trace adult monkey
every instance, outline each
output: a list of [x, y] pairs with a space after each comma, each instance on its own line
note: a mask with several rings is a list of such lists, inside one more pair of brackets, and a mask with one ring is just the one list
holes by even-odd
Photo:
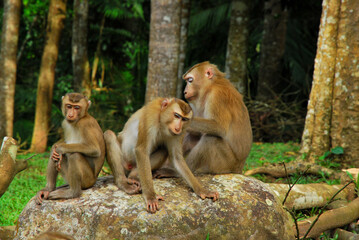
[[[105, 157], [105, 145], [103, 133], [97, 121], [88, 113], [88, 109], [91, 103], [85, 96], [79, 93], [67, 93], [62, 99], [62, 112], [65, 117], [62, 123], [62, 127], [64, 131], [64, 139], [58, 142], [53, 145], [50, 158], [48, 162], [47, 171], [47, 182], [46, 187], [38, 192], [36, 198], [37, 204], [42, 204], [44, 199], [67, 199], [79, 197], [82, 190], [91, 187], [95, 184], [98, 175], [103, 165]], [[69, 184], [69, 188], [59, 188], [55, 190], [58, 171]]]
[[147, 211], [154, 213], [159, 209], [158, 200], [162, 200], [164, 197], [156, 195], [153, 185], [152, 175], [151, 171], [158, 169], [162, 166], [168, 157], [170, 161], [178, 172], [187, 182], [198, 196], [203, 199], [208, 198], [212, 198], [215, 202], [219, 197], [218, 192], [212, 192], [203, 188], [200, 183], [194, 176], [188, 167], [183, 157], [182, 148], [183, 132], [192, 118], [192, 111], [189, 105], [180, 99], [157, 98], [146, 105], [132, 115], [125, 125], [123, 131], [116, 136], [112, 131], [108, 130], [104, 133], [107, 150], [107, 158], [114, 173], [115, 182], [121, 189], [129, 187], [125, 176], [127, 173], [129, 179], [135, 179], [139, 177], [142, 189], [142, 193], [146, 203]]
[[183, 78], [186, 82], [186, 86], [184, 91], [184, 95], [192, 108], [194, 113], [194, 118], [191, 123], [184, 141], [184, 147], [185, 159], [191, 170], [198, 173], [211, 173], [215, 174], [228, 173], [241, 173], [246, 159], [250, 151], [252, 143], [252, 131], [248, 111], [243, 101], [242, 96], [225, 77], [225, 74], [218, 70], [217, 66], [206, 61], [195, 65], [184, 74]]

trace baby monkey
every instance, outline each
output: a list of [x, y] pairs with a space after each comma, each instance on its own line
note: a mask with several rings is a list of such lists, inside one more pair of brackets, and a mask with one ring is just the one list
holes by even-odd
[[141, 191], [137, 181], [138, 177], [142, 188], [142, 194], [146, 203], [147, 211], [154, 214], [159, 208], [158, 200], [163, 200], [163, 197], [156, 194], [154, 189], [152, 177], [152, 171], [156, 170], [163, 166], [167, 158], [177, 171], [186, 181], [198, 196], [203, 199], [208, 198], [212, 198], [215, 202], [219, 197], [218, 192], [206, 190], [193, 174], [187, 165], [183, 157], [182, 146], [184, 131], [188, 126], [193, 114], [190, 106], [182, 100], [173, 98], [157, 98], [147, 104], [132, 115], [125, 125], [123, 131], [119, 133], [117, 137], [112, 131], [108, 130], [104, 133], [107, 151], [107, 158], [114, 175], [116, 185], [121, 189], [131, 194]]

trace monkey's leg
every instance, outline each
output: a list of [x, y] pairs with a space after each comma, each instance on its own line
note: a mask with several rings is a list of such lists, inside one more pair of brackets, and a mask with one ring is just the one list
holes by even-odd
[[199, 133], [191, 133], [187, 132], [184, 138], [183, 143], [183, 152], [184, 156], [188, 155], [191, 150], [197, 145], [200, 140], [202, 135]]
[[122, 190], [129, 194], [135, 194], [141, 192], [140, 182], [136, 178], [132, 180], [127, 179], [125, 174], [125, 170], [122, 164], [121, 156], [122, 154], [120, 145], [116, 136], [114, 132], [110, 130], [108, 130], [104, 133], [104, 137], [106, 145], [106, 157], [114, 176], [114, 182], [117, 187]]
[[84, 155], [77, 153], [73, 153], [69, 154], [66, 154], [66, 158], [67, 162], [62, 170], [63, 176], [68, 183], [70, 188], [59, 188], [49, 194], [49, 199], [67, 199], [79, 197], [81, 194], [81, 189], [85, 189], [90, 187], [94, 185], [96, 181], [97, 177], [95, 176], [94, 171], [89, 164], [89, 163]]
[[234, 172], [238, 167], [238, 162], [233, 152], [228, 144], [221, 138], [206, 135], [202, 137], [200, 141], [190, 152], [186, 158], [186, 161], [189, 167], [193, 172], [200, 173], [208, 173], [217, 174]]
[[47, 181], [46, 186], [36, 194], [36, 203], [41, 205], [44, 199], [48, 199], [49, 195], [49, 193], [55, 189], [56, 187], [56, 183], [58, 172], [56, 169], [57, 164], [52, 158], [52, 152], [54, 149], [54, 147], [52, 147], [52, 149], [49, 160], [48, 159], [47, 172], [47, 177], [46, 175]]

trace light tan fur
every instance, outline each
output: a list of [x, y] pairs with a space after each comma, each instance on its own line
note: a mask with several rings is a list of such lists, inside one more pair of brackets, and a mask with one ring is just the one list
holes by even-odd
[[[37, 193], [36, 202], [41, 205], [44, 199], [65, 199], [79, 197], [81, 194], [81, 190], [91, 187], [95, 184], [98, 175], [103, 165], [105, 157], [105, 144], [102, 130], [98, 123], [87, 111], [90, 104], [86, 97], [78, 93], [69, 93], [62, 99], [62, 110], [65, 117], [62, 123], [62, 127], [64, 131], [64, 138], [53, 145], [47, 168], [47, 182], [46, 187]], [[58, 171], [69, 184], [69, 188], [59, 188], [55, 190]]]
[[186, 161], [193, 172], [218, 174], [223, 173], [241, 173], [246, 159], [250, 151], [252, 143], [252, 131], [248, 111], [243, 101], [242, 95], [235, 89], [228, 79], [225, 78], [225, 74], [218, 70], [216, 66], [208, 62], [204, 62], [194, 66], [185, 73], [183, 77], [187, 84], [184, 93], [185, 97], [189, 102], [194, 112], [194, 118], [191, 123], [184, 141], [184, 150]]
[[[161, 168], [168, 157], [178, 172], [188, 183], [192, 188], [196, 194], [203, 198], [213, 198], [214, 201], [218, 199], [218, 193], [209, 191], [203, 188], [199, 182], [193, 175], [186, 163], [183, 157], [182, 149], [183, 133], [188, 125], [192, 116], [192, 111], [188, 104], [181, 100], [177, 99], [173, 99], [157, 98], [146, 105], [132, 115], [125, 125], [123, 131], [118, 134], [117, 141], [113, 132], [108, 129], [105, 133], [105, 138], [107, 149], [107, 157], [110, 158], [111, 166], [115, 167], [114, 172], [115, 180], [120, 189], [126, 189], [129, 185], [126, 181], [126, 176], [130, 179], [135, 179], [139, 178], [142, 189], [142, 194], [146, 203], [147, 210], [152, 213], [156, 212], [159, 208], [158, 200], [164, 199], [156, 194], [153, 186], [152, 171]], [[121, 178], [121, 182], [116, 180]], [[118, 148], [113, 147], [118, 145]]]

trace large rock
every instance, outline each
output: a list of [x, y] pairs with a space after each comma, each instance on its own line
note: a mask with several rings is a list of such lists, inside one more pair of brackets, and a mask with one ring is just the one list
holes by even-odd
[[50, 231], [58, 232], [70, 235], [77, 239], [189, 239], [205, 239], [209, 235], [210, 239], [264, 239], [279, 240], [294, 239], [294, 234], [292, 230], [293, 222], [283, 208], [275, 195], [265, 184], [255, 179], [238, 175], [227, 174], [229, 175], [203, 176], [199, 178], [205, 186], [220, 193], [220, 199], [214, 203], [211, 199], [200, 200], [182, 179], [167, 179], [153, 180], [158, 194], [163, 195], [165, 200], [160, 202], [161, 209], [155, 214], [151, 214], [146, 211], [144, 201], [140, 195], [129, 195], [119, 190], [113, 183], [112, 177], [100, 178], [94, 187], [83, 192], [82, 196], [76, 199], [56, 201], [46, 201], [39, 207], [32, 198], [19, 217], [14, 239], [31, 239], [43, 232]]

